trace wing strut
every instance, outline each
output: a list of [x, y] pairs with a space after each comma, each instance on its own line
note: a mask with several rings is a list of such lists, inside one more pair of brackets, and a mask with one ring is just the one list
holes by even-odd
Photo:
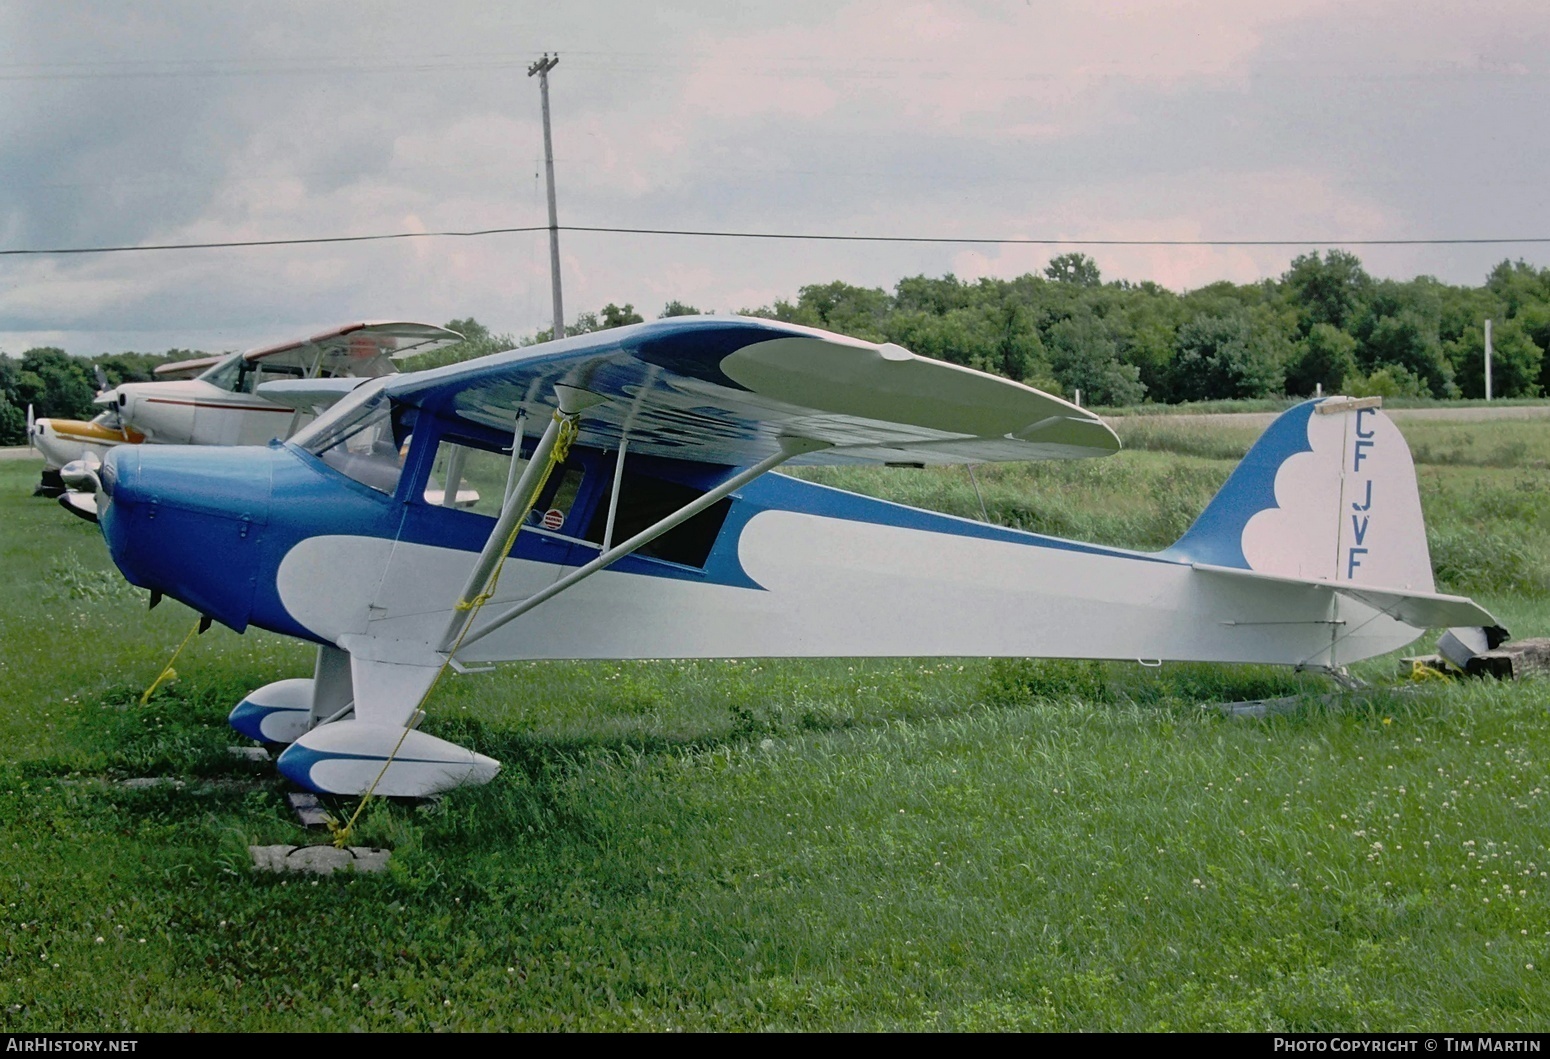
[[[565, 386], [556, 386], [559, 405], [514, 488], [507, 492], [500, 516], [459, 595], [438, 650], [443, 653], [451, 651], [493, 587], [492, 583], [524, 520], [552, 468], [551, 459], [563, 433], [574, 438], [581, 411], [603, 400], [592, 393]], [[520, 440], [514, 442], [513, 461], [517, 458], [520, 448]], [[519, 427], [525, 426], [525, 419], [520, 419]]]
[[628, 443], [628, 434], [622, 431], [617, 452], [601, 551], [607, 552], [612, 545], [623, 472]]
[[[744, 485], [793, 457], [827, 447], [829, 443], [805, 438], [782, 437], [779, 450], [649, 527], [494, 617], [480, 628], [466, 635], [458, 647], [470, 645], [621, 558], [629, 554], [708, 508]], [[451, 650], [452, 640], [444, 640], [440, 651]]]
[[640, 388], [630, 410], [621, 427], [619, 446], [617, 450], [613, 479], [601, 551], [607, 552], [612, 545], [623, 471], [630, 430], [644, 400], [654, 384], [659, 370], [658, 365], [650, 365], [645, 382]]
[[516, 418], [513, 435], [511, 460], [509, 464], [503, 502], [503, 506], [510, 501], [517, 478], [517, 472], [521, 462], [521, 446], [526, 432], [527, 418], [525, 412], [520, 412]]

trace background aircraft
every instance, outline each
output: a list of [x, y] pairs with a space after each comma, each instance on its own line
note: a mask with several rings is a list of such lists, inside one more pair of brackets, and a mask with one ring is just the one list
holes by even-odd
[[1073, 542], [893, 505], [767, 472], [786, 462], [908, 465], [1105, 456], [1119, 449], [1117, 436], [1093, 413], [1016, 382], [835, 334], [758, 319], [685, 317], [596, 333], [425, 372], [370, 380], [277, 381], [262, 396], [299, 405], [322, 394], [351, 392], [286, 444], [257, 449], [115, 448], [104, 464], [102, 528], [115, 561], [132, 583], [172, 596], [239, 631], [251, 624], [319, 644], [313, 677], [281, 680], [250, 693], [230, 717], [239, 732], [288, 747], [277, 764], [293, 780], [319, 792], [418, 795], [491, 778], [496, 761], [416, 730], [422, 703], [446, 666], [521, 658], [982, 655], [1274, 663], [1329, 671], [1404, 646], [1428, 627], [1465, 626], [1474, 640], [1497, 637], [1496, 620], [1469, 599], [1435, 594], [1413, 466], [1403, 438], [1372, 401], [1330, 398], [1293, 407], [1266, 431], [1193, 527], [1173, 547], [1154, 554]]
[[[394, 361], [410, 354], [433, 350], [463, 340], [459, 333], [432, 325], [408, 322], [350, 323], [306, 338], [224, 355], [195, 359], [159, 366], [157, 381], [125, 384], [99, 392], [94, 402], [106, 409], [90, 422], [44, 419], [29, 422], [29, 440], [46, 456], [41, 492], [59, 493], [70, 487], [78, 495], [61, 497], [67, 509], [89, 518], [95, 518], [95, 472], [107, 450], [117, 444], [257, 445], [288, 436], [329, 402], [320, 400], [303, 407], [279, 405], [258, 395], [255, 390], [267, 379], [373, 378], [398, 371]], [[64, 470], [77, 460], [82, 462], [67, 475]]]

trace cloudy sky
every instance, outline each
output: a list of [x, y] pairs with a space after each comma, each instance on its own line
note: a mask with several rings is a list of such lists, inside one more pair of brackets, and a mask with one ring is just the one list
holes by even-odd
[[[241, 4], [0, 0], [0, 250], [41, 249], [513, 227], [546, 224], [538, 84], [526, 67], [546, 49], [562, 57], [551, 78], [560, 223], [573, 225], [905, 236], [1150, 240], [1336, 240], [1550, 236], [1550, 143], [1542, 131], [1550, 81], [1550, 6], [1540, 0], [1440, 3], [1429, 0], [1012, 0], [1008, 2], [542, 3], [247, 0]], [[51, 343], [76, 351], [243, 348], [355, 319], [476, 317], [496, 330], [527, 334], [550, 321], [547, 235], [540, 233], [305, 246], [0, 258], [0, 351]], [[759, 241], [562, 232], [561, 248], [566, 315], [629, 301], [650, 318], [673, 298], [721, 313], [763, 304], [832, 278], [888, 288], [905, 275], [1016, 276], [1073, 247], [1093, 254], [1107, 278], [1150, 279], [1177, 290], [1279, 275], [1300, 248], [991, 246]], [[1374, 274], [1474, 283], [1504, 256], [1550, 265], [1550, 245], [1353, 247]]]

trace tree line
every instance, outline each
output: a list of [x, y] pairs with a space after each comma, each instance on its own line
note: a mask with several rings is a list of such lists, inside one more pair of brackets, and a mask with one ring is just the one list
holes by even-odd
[[1281, 277], [1251, 284], [1219, 282], [1181, 295], [1153, 283], [1105, 282], [1090, 257], [1070, 253], [1053, 259], [1040, 275], [963, 282], [952, 276], [904, 278], [890, 292], [838, 282], [801, 288], [797, 299], [747, 311], [756, 315], [817, 326], [875, 341], [895, 342], [915, 352], [1010, 377], [1068, 396], [1079, 390], [1088, 404], [1122, 405], [1340, 392], [1444, 398], [1483, 397], [1483, 321], [1493, 320], [1493, 397], [1533, 397], [1549, 390], [1550, 272], [1520, 261], [1499, 263], [1480, 287], [1452, 286], [1426, 276], [1407, 281], [1376, 279], [1347, 251], [1299, 255]]
[[[1550, 270], [1504, 259], [1479, 287], [1453, 286], [1425, 276], [1406, 281], [1373, 278], [1351, 252], [1332, 250], [1299, 255], [1279, 278], [1241, 285], [1224, 281], [1179, 294], [1151, 282], [1104, 281], [1093, 259], [1078, 253], [1059, 255], [1041, 272], [1011, 279], [905, 278], [890, 291], [837, 281], [801, 287], [795, 299], [742, 310], [742, 314], [809, 325], [876, 342], [893, 342], [920, 354], [1006, 376], [1061, 395], [1081, 393], [1084, 403], [1110, 406], [1337, 392], [1443, 398], [1484, 397], [1484, 321], [1492, 320], [1494, 397], [1536, 397], [1550, 390]], [[0, 353], [0, 445], [25, 441], [25, 408], [31, 403], [39, 416], [90, 418], [98, 366], [109, 384], [150, 378], [156, 364], [202, 355], [190, 350], [77, 357], [55, 347], [38, 347], [13, 358]], [[462, 344], [405, 362], [405, 368], [426, 368], [550, 339], [548, 329], [523, 337], [492, 332], [471, 317], [446, 324], [467, 336]], [[633, 305], [610, 305], [582, 314], [564, 330], [571, 336], [643, 321]], [[695, 307], [672, 300], [658, 316], [694, 315]]]

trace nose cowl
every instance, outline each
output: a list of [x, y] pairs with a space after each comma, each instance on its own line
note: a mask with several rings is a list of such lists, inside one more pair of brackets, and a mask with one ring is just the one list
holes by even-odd
[[[111, 498], [121, 478], [126, 475], [132, 476], [138, 468], [137, 460], [124, 459], [124, 466], [120, 466], [121, 454], [118, 448], [112, 448], [104, 455], [99, 473], [99, 477], [104, 495]], [[133, 455], [138, 456], [137, 452]]]
[[252, 609], [258, 556], [271, 505], [273, 451], [268, 449], [165, 446], [136, 446], [111, 449], [102, 469], [103, 490], [109, 499], [100, 520], [113, 560], [131, 583], [167, 594], [237, 630], [245, 628]]

